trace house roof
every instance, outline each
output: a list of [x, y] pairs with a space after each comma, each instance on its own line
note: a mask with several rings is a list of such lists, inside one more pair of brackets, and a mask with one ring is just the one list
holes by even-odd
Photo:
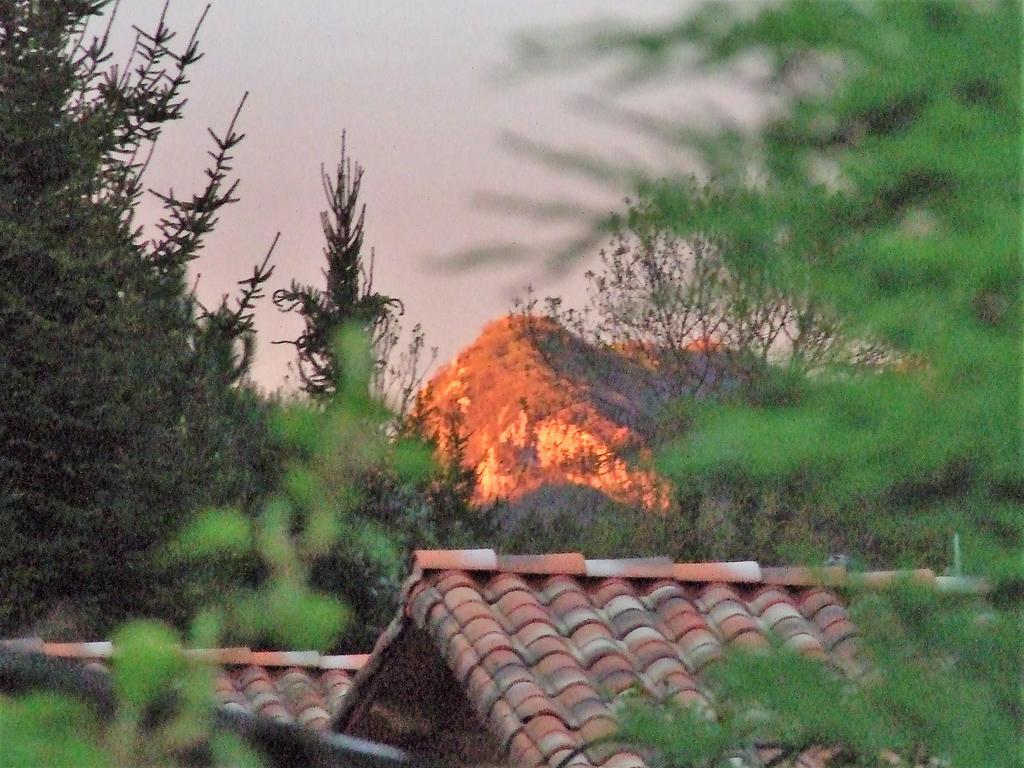
[[[353, 676], [370, 657], [365, 654], [324, 656], [315, 651], [253, 651], [247, 647], [184, 650], [185, 655], [217, 666], [215, 697], [217, 705], [226, 710], [240, 712], [278, 722], [300, 725], [316, 731], [326, 731], [330, 717], [339, 711], [341, 702], [351, 687]], [[51, 643], [35, 637], [0, 643], [10, 649], [40, 654], [46, 657], [77, 660], [88, 667], [106, 671], [114, 650], [111, 642]]]
[[[426, 635], [502, 753], [519, 768], [645, 768], [645, 762], [638, 752], [606, 740], [617, 728], [616, 703], [625, 692], [638, 689], [656, 700], [710, 707], [701, 672], [728, 647], [761, 647], [776, 643], [829, 664], [846, 676], [858, 677], [865, 669], [856, 628], [848, 613], [842, 589], [854, 579], [842, 566], [818, 569], [761, 567], [757, 562], [676, 564], [667, 559], [589, 560], [577, 552], [539, 556], [501, 556], [491, 550], [417, 551], [413, 571], [403, 591], [403, 610], [381, 638], [331, 723], [339, 731], [361, 735], [361, 722], [374, 719], [374, 699], [389, 696], [397, 703], [411, 695], [407, 688], [388, 693], [380, 678], [389, 677], [391, 687], [405, 684], [393, 671], [404, 663], [422, 668], [424, 662], [400, 658], [410, 635]], [[974, 588], [974, 584], [921, 570], [903, 574], [941, 589]], [[900, 572], [859, 573], [856, 580], [869, 587], [891, 583]], [[795, 763], [807, 767], [825, 764], [828, 749], [804, 752]], [[399, 720], [396, 709], [377, 720]], [[372, 737], [381, 738], [379, 725]]]

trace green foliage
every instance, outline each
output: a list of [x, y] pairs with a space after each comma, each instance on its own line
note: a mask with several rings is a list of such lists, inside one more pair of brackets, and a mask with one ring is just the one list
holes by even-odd
[[0, 735], [5, 736], [0, 742], [0, 763], [7, 768], [37, 768], [41, 766], [78, 766], [82, 768], [99, 768], [110, 765], [98, 743], [101, 730], [97, 719], [85, 704], [68, 700], [55, 694], [35, 693], [12, 700], [0, 695]]
[[[840, 319], [849, 343], [878, 344], [885, 351], [872, 373], [835, 361], [818, 371], [787, 370], [733, 399], [705, 403], [688, 411], [685, 428], [660, 456], [660, 467], [681, 487], [739, 510], [732, 524], [754, 533], [772, 508], [805, 526], [802, 545], [844, 551], [856, 560], [883, 566], [910, 563], [942, 570], [950, 564], [950, 535], [959, 531], [973, 574], [987, 574], [994, 588], [990, 598], [950, 601], [904, 588], [885, 595], [855, 596], [854, 609], [868, 640], [870, 672], [853, 688], [806, 664], [758, 656], [724, 664], [710, 675], [726, 710], [687, 745], [652, 712], [639, 717], [636, 732], [677, 765], [717, 765], [725, 751], [763, 739], [796, 750], [814, 743], [841, 744], [848, 764], [873, 762], [884, 745], [912, 760], [964, 766], [1010, 764], [1021, 748], [1020, 647], [1012, 632], [1020, 618], [1022, 465], [1020, 430], [1020, 261], [1021, 9], [1015, 2], [790, 2], [754, 7], [715, 2], [673, 25], [639, 31], [610, 29], [578, 39], [574, 55], [626, 59], [623, 83], [665, 75], [680, 61], [672, 52], [686, 49], [700, 69], [740, 74], [753, 61], [768, 68], [761, 85], [782, 96], [783, 108], [754, 132], [659, 129], [659, 136], [694, 152], [711, 181], [651, 180], [640, 184], [644, 224], [680, 238], [714, 242], [730, 271], [755, 277], [766, 273], [795, 301], [824, 307]], [[748, 724], [729, 711], [764, 713]]]
[[183, 669], [184, 661], [179, 653], [178, 642], [173, 632], [165, 626], [152, 621], [142, 621], [128, 624], [116, 633], [114, 637], [118, 654], [114, 672], [115, 685], [122, 701], [126, 706], [140, 710], [168, 689], [170, 683]]
[[268, 274], [265, 261], [247, 284], [237, 307], [203, 311], [194, 301], [184, 279], [187, 264], [197, 256], [221, 209], [235, 198], [229, 178], [231, 152], [241, 139], [232, 126], [216, 139], [206, 186], [188, 201], [164, 195], [165, 215], [156, 240], [144, 243], [133, 219], [143, 184], [143, 157], [168, 121], [180, 118], [186, 73], [198, 57], [195, 36], [179, 48], [164, 23], [139, 37], [133, 69], [110, 76], [104, 37], [91, 42], [85, 27], [107, 4], [50, 0], [41, 3], [7, 2], [0, 17], [0, 166], [0, 338], [0, 525], [7, 533], [0, 544], [0, 630], [5, 634], [30, 631], [65, 604], [80, 616], [74, 632], [104, 633], [131, 612], [155, 613], [184, 622], [188, 616], [172, 575], [152, 566], [153, 555], [199, 506], [252, 501], [273, 481], [272, 450], [264, 426], [265, 405], [238, 382], [248, 363], [252, 339], [251, 306]]

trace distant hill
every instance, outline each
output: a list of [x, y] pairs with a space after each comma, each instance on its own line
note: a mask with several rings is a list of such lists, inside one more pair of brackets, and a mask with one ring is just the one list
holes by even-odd
[[[482, 503], [501, 498], [532, 508], [538, 498], [562, 494], [566, 488], [590, 489], [612, 502], [657, 511], [669, 508], [670, 486], [647, 465], [662, 409], [685, 389], [698, 393], [720, 378], [712, 369], [717, 353], [706, 344], [695, 345], [684, 374], [678, 365], [662, 365], [651, 353], [593, 347], [550, 320], [515, 315], [488, 323], [478, 338], [432, 378], [421, 394], [417, 407], [428, 426], [445, 436], [444, 424], [456, 424], [464, 441], [464, 462], [478, 473], [477, 501]], [[450, 448], [442, 438], [442, 451]]]

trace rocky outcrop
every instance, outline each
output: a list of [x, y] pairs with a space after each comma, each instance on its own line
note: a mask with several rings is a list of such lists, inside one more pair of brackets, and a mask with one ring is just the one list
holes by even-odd
[[591, 488], [615, 501], [654, 510], [667, 509], [670, 491], [667, 483], [648, 466], [650, 439], [658, 411], [676, 391], [658, 367], [638, 356], [593, 348], [551, 321], [514, 315], [488, 324], [478, 339], [435, 375], [421, 396], [418, 407], [426, 425], [440, 435], [441, 451], [453, 448], [446, 425], [454, 425], [462, 439], [463, 462], [478, 471], [477, 502], [502, 498], [514, 501], [547, 486], [581, 486]]

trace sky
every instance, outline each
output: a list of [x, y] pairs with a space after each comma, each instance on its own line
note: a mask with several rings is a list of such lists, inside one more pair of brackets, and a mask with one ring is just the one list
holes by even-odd
[[[184, 119], [164, 131], [148, 171], [147, 186], [181, 194], [200, 188], [209, 128], [224, 130], [244, 93], [249, 94], [239, 122], [247, 137], [234, 156], [242, 201], [226, 210], [191, 275], [203, 303], [215, 303], [260, 261], [277, 232], [282, 234], [271, 261], [277, 266], [267, 294], [295, 279], [321, 286], [323, 258], [319, 213], [325, 206], [320, 178], [321, 164], [331, 170], [339, 157], [342, 130], [346, 131], [348, 154], [366, 168], [361, 198], [367, 208], [365, 243], [376, 251], [374, 289], [404, 301], [406, 328], [421, 322], [428, 345], [438, 347], [438, 366], [472, 341], [488, 320], [505, 314], [526, 285], [578, 304], [584, 295], [583, 270], [594, 266], [592, 255], [552, 272], [548, 258], [578, 230], [578, 225], [542, 223], [516, 214], [508, 204], [484, 205], [494, 195], [579, 199], [605, 212], [619, 207], [629, 190], [598, 185], [535, 161], [513, 148], [515, 136], [574, 150], [584, 149], [617, 159], [634, 158], [654, 174], [686, 163], [626, 128], [599, 120], [580, 106], [587, 97], [690, 121], [722, 112], [737, 120], [755, 119], [762, 107], [757, 94], [740, 84], [706, 76], [684, 75], [623, 93], [611, 88], [609, 68], [592, 67], [557, 73], [529, 74], [516, 64], [516, 40], [525, 33], [574, 28], [603, 19], [646, 24], [676, 18], [694, 2], [577, 0], [544, 1], [438, 0], [431, 2], [308, 0], [290, 4], [263, 0], [215, 0], [199, 36], [204, 57], [192, 70]], [[267, 390], [295, 387], [293, 347], [270, 343], [296, 337], [300, 320], [275, 310], [268, 296], [257, 311], [258, 346], [252, 379]], [[130, 46], [133, 25], [152, 28], [164, 0], [124, 0], [114, 27], [116, 51]], [[498, 243], [528, 245], [534, 255], [456, 270], [453, 257], [468, 250]], [[195, 0], [176, 0], [167, 18], [184, 39], [205, 5]], [[156, 199], [146, 199], [139, 213], [142, 223], [155, 221], [160, 211]]]

